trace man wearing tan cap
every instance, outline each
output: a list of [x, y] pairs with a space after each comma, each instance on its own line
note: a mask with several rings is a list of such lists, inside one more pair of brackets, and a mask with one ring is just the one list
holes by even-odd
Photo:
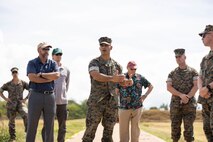
[[[56, 108], [56, 115], [58, 122], [58, 131], [57, 142], [64, 142], [65, 140], [66, 128], [67, 114], [68, 116], [67, 110], [68, 98], [67, 93], [69, 88], [70, 76], [70, 70], [61, 62], [63, 53], [62, 54], [62, 49], [58, 48], [54, 48], [52, 52], [52, 58], [57, 64], [59, 68], [60, 76], [58, 79], [54, 81], [55, 85], [54, 90], [55, 94]], [[42, 133], [42, 138], [44, 142], [44, 128], [43, 126]]]
[[[119, 113], [119, 122], [120, 138], [120, 142], [129, 142], [130, 137], [129, 134], [129, 123], [131, 123], [131, 142], [137, 142], [139, 141], [140, 131], [139, 124], [142, 112], [142, 110], [143, 102], [150, 93], [152, 91], [153, 87], [149, 81], [144, 77], [136, 72], [137, 68], [137, 64], [133, 61], [129, 61], [127, 65], [127, 68], [128, 72], [124, 74], [127, 79], [132, 79], [133, 83], [127, 84], [128, 85], [119, 84], [117, 85], [116, 92], [119, 96], [120, 100]], [[148, 88], [146, 92], [142, 96], [142, 90], [143, 86], [145, 89]]]
[[203, 124], [203, 129], [207, 138], [208, 142], [212, 142], [213, 140], [213, 25], [206, 25], [205, 30], [198, 34], [202, 37], [202, 41], [204, 45], [205, 46], [210, 47], [210, 51], [205, 57], [204, 56], [200, 65], [200, 71], [198, 83], [199, 93], [198, 103], [202, 104], [202, 108]]
[[[7, 104], [6, 103], [7, 112], [7, 116], [9, 120], [9, 125], [8, 123], [9, 128], [10, 138], [9, 142], [11, 142], [15, 140], [16, 139], [15, 128], [15, 119], [17, 115], [17, 111], [20, 114], [24, 121], [25, 131], [26, 133], [27, 129], [27, 109], [25, 104], [24, 104], [28, 97], [28, 96], [25, 98], [23, 98], [23, 93], [24, 89], [29, 90], [29, 88], [28, 83], [18, 78], [18, 69], [17, 67], [13, 67], [11, 70], [11, 71], [13, 78], [12, 80], [4, 84], [0, 89], [0, 96], [5, 100]], [[3, 93], [4, 91], [8, 91], [8, 97], [5, 97]]]
[[37, 50], [39, 54], [39, 56], [38, 57], [34, 59], [29, 61], [27, 67], [27, 75], [29, 78], [30, 82], [29, 86], [30, 90], [30, 94], [28, 106], [28, 128], [27, 133], [26, 142], [34, 142], [37, 130], [38, 124], [39, 119], [41, 115], [42, 112], [43, 114], [44, 123], [45, 129], [45, 142], [53, 142], [54, 140], [54, 128], [55, 106], [54, 84], [54, 80], [58, 79], [60, 75], [59, 72], [58, 67], [55, 61], [48, 59], [49, 51], [52, 46], [44, 42], [43, 42], [38, 45]]

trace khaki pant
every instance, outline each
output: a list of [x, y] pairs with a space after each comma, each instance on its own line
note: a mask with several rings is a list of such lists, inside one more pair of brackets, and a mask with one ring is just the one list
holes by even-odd
[[135, 109], [126, 109], [128, 110], [123, 109], [119, 109], [119, 122], [120, 138], [120, 142], [129, 142], [129, 122], [131, 122], [131, 142], [139, 142], [140, 130], [139, 125], [142, 112], [142, 106], [141, 108]]

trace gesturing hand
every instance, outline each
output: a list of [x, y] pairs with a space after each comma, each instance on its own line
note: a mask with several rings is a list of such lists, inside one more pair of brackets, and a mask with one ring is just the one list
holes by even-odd
[[126, 82], [126, 84], [125, 82], [126, 86], [132, 86], [133, 85], [133, 81], [132, 78], [133, 74], [131, 74], [130, 73], [129, 78]]
[[112, 76], [112, 81], [115, 82], [119, 82], [117, 83], [122, 82], [123, 82], [125, 78], [125, 76], [121, 74], [118, 74], [118, 70], [117, 69], [115, 75]]

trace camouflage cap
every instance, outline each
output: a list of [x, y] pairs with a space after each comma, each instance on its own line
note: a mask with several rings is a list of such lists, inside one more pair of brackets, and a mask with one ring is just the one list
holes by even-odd
[[175, 56], [180, 56], [184, 54], [185, 53], [185, 49], [181, 48], [176, 49], [174, 50]]
[[14, 71], [18, 72], [18, 68], [17, 67], [13, 67], [12, 69], [11, 67], [11, 72], [15, 72]]
[[102, 37], [98, 40], [99, 42], [99, 44], [104, 44], [111, 45], [112, 41], [111, 38], [106, 37]]
[[206, 27], [204, 31], [198, 34], [202, 37], [204, 34], [205, 34], [211, 31], [213, 31], [213, 25], [206, 25]]

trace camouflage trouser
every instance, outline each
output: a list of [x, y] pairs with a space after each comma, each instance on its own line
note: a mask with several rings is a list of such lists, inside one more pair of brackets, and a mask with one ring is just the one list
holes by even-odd
[[203, 129], [205, 134], [208, 141], [209, 142], [213, 142], [213, 104], [202, 104], [202, 108], [203, 124]]
[[20, 103], [21, 104], [18, 104], [16, 108], [11, 109], [7, 109], [7, 116], [9, 120], [9, 125], [8, 123], [10, 137], [11, 139], [15, 139], [16, 138], [15, 129], [15, 119], [17, 115], [17, 112], [20, 114], [23, 119], [24, 124], [25, 128], [25, 133], [27, 129], [27, 108], [25, 107]]
[[193, 124], [196, 117], [196, 108], [194, 104], [190, 103], [187, 104], [183, 105], [183, 104], [178, 105], [180, 106], [171, 106], [170, 110], [171, 126], [171, 136], [173, 140], [173, 142], [178, 142], [179, 138], [180, 140], [181, 132], [181, 124], [183, 119], [184, 127], [184, 138], [187, 142], [191, 142], [194, 141], [194, 137]]
[[112, 136], [113, 132], [113, 129], [118, 117], [118, 110], [116, 106], [117, 106], [117, 100], [116, 102], [112, 96], [113, 99], [110, 99], [106, 98], [98, 103], [93, 105], [92, 104], [88, 104], [88, 107], [86, 119], [86, 130], [82, 139], [83, 141], [84, 142], [92, 142], [95, 136], [96, 130], [102, 118], [102, 124], [104, 128], [103, 132], [102, 141], [103, 142], [113, 142]]

